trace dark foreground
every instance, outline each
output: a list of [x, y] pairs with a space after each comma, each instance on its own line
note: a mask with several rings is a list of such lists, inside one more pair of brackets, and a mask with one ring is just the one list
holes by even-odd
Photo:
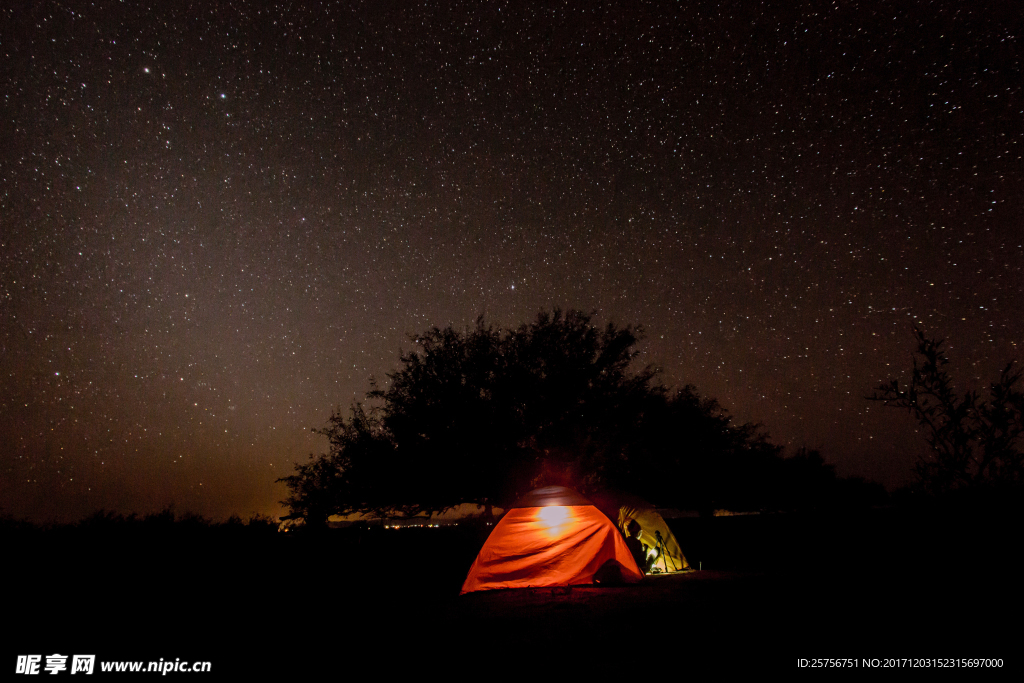
[[626, 668], [641, 678], [662, 674], [687, 677], [719, 671], [798, 673], [817, 664], [906, 665], [903, 659], [925, 658], [924, 664], [964, 665], [968, 658], [1002, 658], [1004, 669], [1020, 670], [1019, 619], [1022, 605], [1016, 545], [1020, 542], [1019, 515], [885, 510], [845, 516], [796, 515], [675, 520], [672, 525], [689, 560], [704, 569], [682, 575], [651, 577], [636, 586], [496, 591], [459, 596], [460, 584], [488, 529], [470, 526], [435, 529], [346, 529], [305, 536], [171, 530], [142, 535], [115, 530], [8, 532], [8, 623], [17, 630], [4, 646], [6, 674], [14, 672], [18, 654], [97, 654], [97, 660], [210, 661], [211, 674], [168, 673], [171, 677], [223, 678], [268, 673], [289, 681], [325, 675], [353, 678], [368, 665], [377, 677], [438, 672], [449, 678], [523, 672]]

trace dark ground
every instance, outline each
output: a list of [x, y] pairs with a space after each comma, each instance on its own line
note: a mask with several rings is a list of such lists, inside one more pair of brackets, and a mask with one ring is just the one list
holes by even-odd
[[797, 672], [799, 658], [870, 658], [1002, 658], [1005, 668], [1020, 669], [1019, 515], [990, 510], [983, 512], [886, 509], [851, 515], [774, 515], [673, 520], [671, 524], [690, 562], [704, 571], [650, 578], [633, 587], [505, 590], [458, 596], [463, 578], [489, 529], [467, 525], [436, 529], [345, 529], [304, 536], [172, 525], [160, 530], [60, 529], [43, 532], [7, 528], [8, 621], [17, 631], [4, 648], [9, 673], [18, 654], [96, 654], [98, 660], [208, 660], [216, 677], [273, 673], [277, 679], [300, 680], [327, 672], [344, 677], [368, 664], [385, 679], [404, 669], [421, 675], [433, 670], [458, 679], [462, 670], [509, 674], [558, 668], [573, 671], [626, 666], [643, 679], [659, 671], [692, 678], [696, 672]]

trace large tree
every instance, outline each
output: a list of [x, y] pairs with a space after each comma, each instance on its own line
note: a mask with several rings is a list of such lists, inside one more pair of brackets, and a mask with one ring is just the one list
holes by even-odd
[[622, 486], [665, 505], [685, 507], [760, 507], [767, 504], [762, 494], [780, 452], [752, 425], [736, 426], [715, 401], [701, 398], [691, 386], [673, 393], [658, 382], [656, 369], [633, 367], [643, 331], [631, 326], [594, 326], [591, 314], [555, 311], [514, 329], [496, 329], [480, 318], [473, 329], [433, 328], [413, 339], [414, 349], [400, 356], [400, 368], [367, 394], [369, 409], [357, 403], [347, 414], [336, 411], [321, 433], [329, 439], [330, 451], [298, 466], [287, 482], [291, 516], [322, 523], [330, 515], [357, 512], [403, 514], [439, 511], [465, 503], [505, 507], [536, 486], [560, 483], [585, 492], [607, 486]]
[[387, 385], [368, 392], [372, 410], [355, 405], [348, 416], [336, 411], [321, 433], [329, 439], [331, 452], [296, 467], [296, 473], [283, 479], [289, 486], [292, 516], [321, 520], [332, 514], [387, 511], [403, 513], [439, 511], [464, 503], [506, 506], [535, 486], [545, 483], [571, 484], [584, 489], [602, 482], [611, 463], [622, 456], [626, 443], [636, 436], [646, 403], [665, 394], [652, 369], [630, 370], [641, 332], [632, 326], [596, 328], [587, 314], [555, 311], [512, 330], [499, 330], [479, 319], [474, 329], [461, 332], [452, 327], [431, 329], [413, 339], [416, 348], [400, 357], [400, 369], [388, 375]]

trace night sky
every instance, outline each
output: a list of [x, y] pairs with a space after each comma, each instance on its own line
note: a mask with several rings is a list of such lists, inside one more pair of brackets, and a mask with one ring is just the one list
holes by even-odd
[[0, 514], [71, 522], [99, 509], [146, 513], [170, 505], [221, 520], [231, 513], [279, 513], [285, 489], [273, 481], [327, 443], [311, 432], [396, 367], [410, 335], [434, 326], [470, 327], [482, 312], [493, 324], [515, 326], [554, 306], [596, 312], [596, 323], [643, 324], [647, 334], [640, 361], [664, 368], [663, 381], [716, 398], [740, 421], [760, 421], [777, 444], [817, 447], [840, 474], [864, 476], [893, 487], [907, 483], [924, 442], [908, 415], [864, 400], [881, 381], [909, 373], [914, 323], [947, 343], [959, 386], [983, 390], [1024, 343], [1023, 114], [1020, 7], [1013, 2], [399, 3], [204, 2], [12, 2], [0, 13]]

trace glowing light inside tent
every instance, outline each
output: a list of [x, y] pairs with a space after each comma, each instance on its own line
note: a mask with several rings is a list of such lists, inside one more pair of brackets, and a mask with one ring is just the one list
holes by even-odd
[[565, 527], [572, 519], [571, 508], [566, 506], [550, 506], [540, 508], [537, 517], [544, 532], [551, 536], [557, 536], [561, 534], [565, 531]]

